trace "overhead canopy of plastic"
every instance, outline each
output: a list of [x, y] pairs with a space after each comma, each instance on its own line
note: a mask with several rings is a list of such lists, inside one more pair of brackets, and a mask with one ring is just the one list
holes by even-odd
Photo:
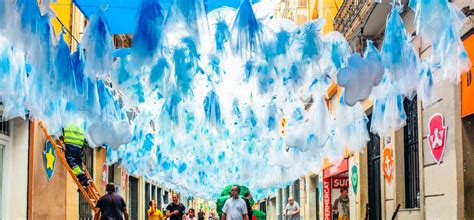
[[[75, 4], [88, 19], [89, 17], [101, 7], [106, 9], [105, 12], [105, 16], [108, 22], [111, 34], [129, 34], [134, 32], [136, 24], [136, 19], [140, 1], [141, 0], [136, 0], [132, 1], [128, 0], [72, 0]], [[239, 6], [241, 0], [209, 0], [204, 2], [205, 3], [206, 11], [211, 11], [217, 8], [224, 6], [235, 8]], [[164, 10], [168, 10], [171, 0], [158, 0]], [[252, 1], [256, 3], [260, 1]]]
[[[221, 196], [220, 204], [228, 197], [230, 185], [222, 195], [217, 190], [230, 183], [249, 186], [255, 199], [263, 198], [310, 172], [319, 172], [325, 158], [334, 163], [341, 161], [347, 153], [362, 151], [369, 139], [369, 131], [384, 137], [403, 127], [407, 118], [403, 106], [403, 99], [412, 99], [416, 93], [424, 106], [438, 100], [431, 90], [443, 86], [454, 86], [472, 65], [459, 35], [467, 17], [449, 1], [410, 1], [409, 6], [415, 14], [413, 22], [417, 36], [433, 48], [432, 54], [420, 57], [405, 26], [399, 1], [395, 1], [386, 21], [384, 37], [380, 50], [368, 40], [364, 51], [354, 52], [340, 32], [320, 33], [325, 19], [312, 20], [298, 26], [293, 21], [272, 17], [276, 0], [242, 1], [238, 8], [220, 7], [207, 13], [205, 5], [215, 7], [221, 1], [185, 0], [171, 0], [170, 4], [156, 0], [133, 1], [74, 0], [89, 19], [78, 48], [69, 48], [61, 33], [53, 33], [49, 1], [25, 0], [0, 1], [0, 101], [3, 105], [2, 121], [19, 117], [43, 121], [51, 133], [60, 133], [63, 127], [82, 121], [90, 146], [107, 146], [107, 164], [119, 163], [130, 175], [142, 176], [186, 195], [215, 200]], [[336, 83], [342, 90], [336, 111], [329, 111], [326, 104], [327, 88]], [[128, 33], [133, 32], [132, 48], [115, 51], [112, 33]], [[367, 126], [368, 118], [361, 104], [365, 99], [373, 102], [371, 124]], [[241, 196], [249, 190], [242, 187]]]

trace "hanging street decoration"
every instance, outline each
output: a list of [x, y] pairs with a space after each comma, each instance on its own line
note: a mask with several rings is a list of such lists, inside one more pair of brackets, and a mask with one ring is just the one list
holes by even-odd
[[[87, 140], [91, 147], [107, 146], [107, 164], [118, 163], [128, 175], [142, 176], [186, 195], [215, 200], [220, 195], [214, 190], [230, 183], [238, 183], [252, 188], [256, 199], [263, 198], [275, 191], [276, 187], [311, 172], [319, 173], [325, 157], [331, 162], [344, 160], [346, 146], [351, 153], [361, 151], [369, 140], [369, 130], [383, 137], [405, 125], [406, 117], [402, 101], [418, 92], [423, 102], [430, 97], [434, 73], [443, 75], [443, 85], [459, 84], [459, 76], [470, 68], [470, 62], [460, 37], [461, 28], [467, 19], [450, 1], [409, 1], [409, 7], [414, 13], [413, 24], [406, 24], [400, 14], [404, 12], [395, 0], [386, 20], [384, 37], [380, 50], [368, 40], [364, 52], [354, 53], [348, 42], [340, 32], [321, 33], [325, 19], [311, 20], [302, 25], [274, 16], [274, 7], [260, 7], [269, 1], [242, 0], [238, 8], [219, 7], [207, 12], [203, 0], [171, 0], [165, 9], [158, 0], [141, 0], [135, 18], [126, 18], [136, 23], [130, 53], [115, 54], [112, 32], [104, 8], [97, 8], [89, 19], [77, 48], [69, 48], [62, 33], [54, 33], [47, 3], [40, 11], [37, 0], [0, 0], [0, 8], [8, 9], [0, 17], [0, 97], [4, 107], [2, 119], [7, 120], [18, 117], [43, 121], [51, 133], [60, 132], [63, 126], [79, 119], [84, 121]], [[434, 159], [439, 163], [445, 150], [446, 131], [441, 119], [434, 117], [429, 139]], [[416, 35], [434, 49], [432, 55], [420, 57], [405, 26], [416, 26]], [[337, 109], [330, 112], [324, 98], [330, 85], [338, 85], [342, 92]], [[368, 99], [373, 100], [371, 127], [367, 127], [368, 118], [360, 102]], [[50, 151], [46, 171], [54, 171], [54, 151]], [[126, 182], [122, 173], [122, 188]]]
[[57, 158], [55, 150], [52, 144], [47, 140], [45, 145], [43, 153], [43, 161], [48, 181], [52, 181], [51, 180], [54, 174], [56, 164], [56, 160]]
[[433, 158], [439, 166], [440, 162], [441, 163], [445, 150], [446, 143], [447, 137], [447, 127], [444, 123], [444, 117], [442, 114], [438, 113], [432, 116], [429, 121], [429, 132], [428, 139], [429, 145]]

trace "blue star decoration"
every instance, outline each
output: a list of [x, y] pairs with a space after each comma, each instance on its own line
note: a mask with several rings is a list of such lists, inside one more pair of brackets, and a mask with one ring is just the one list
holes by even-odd
[[48, 181], [51, 181], [52, 178], [54, 173], [56, 162], [57, 156], [53, 146], [49, 141], [47, 141], [43, 152], [43, 161], [45, 168], [46, 173], [47, 175]]

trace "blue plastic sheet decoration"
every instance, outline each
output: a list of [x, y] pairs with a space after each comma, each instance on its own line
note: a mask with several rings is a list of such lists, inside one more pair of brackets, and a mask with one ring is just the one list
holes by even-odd
[[112, 72], [111, 77], [115, 85], [121, 87], [125, 87], [133, 81], [133, 75], [135, 74], [132, 74], [129, 66], [130, 60], [129, 62], [130, 57], [126, 56], [127, 57], [119, 57], [114, 63], [114, 68]]
[[209, 24], [211, 39], [213, 42], [213, 51], [218, 54], [225, 55], [228, 49], [227, 45], [230, 39], [230, 32], [234, 16], [236, 12], [233, 8], [224, 7], [216, 9], [207, 14]]
[[[233, 8], [221, 7], [209, 11], [200, 0], [172, 1], [168, 11], [164, 1], [144, 0], [142, 8], [138, 7], [139, 2], [130, 3], [130, 9], [136, 8], [135, 16], [128, 16], [135, 24], [129, 33], [136, 31], [132, 49], [114, 50], [107, 18], [118, 9], [99, 10], [91, 18], [79, 48], [71, 55], [62, 35], [58, 37], [52, 32], [50, 14], [46, 3], [41, 10], [35, 0], [6, 1], [8, 15], [2, 17], [7, 25], [0, 25], [0, 100], [3, 105], [3, 119], [28, 116], [45, 122], [51, 133], [59, 132], [62, 127], [79, 119], [84, 121], [87, 139], [92, 146], [105, 146], [107, 150], [107, 163], [118, 163], [125, 168], [128, 174], [140, 176], [187, 195], [209, 199], [218, 198], [221, 187], [234, 183], [249, 185], [255, 198], [262, 198], [309, 172], [319, 172], [325, 158], [336, 163], [344, 158], [346, 152], [359, 152], [368, 142], [367, 118], [359, 102], [369, 99], [374, 100], [370, 131], [385, 136], [404, 126], [407, 117], [403, 108], [403, 100], [412, 98], [416, 91], [424, 106], [430, 104], [435, 83], [433, 74], [444, 73], [446, 80], [456, 82], [460, 72], [468, 66], [467, 56], [458, 36], [465, 18], [449, 2], [411, 1], [411, 7], [415, 9], [417, 32], [423, 40], [433, 45], [433, 54], [421, 63], [396, 7], [387, 18], [385, 37], [380, 53], [369, 41], [364, 55], [353, 53], [344, 37], [338, 32], [320, 34], [324, 20], [314, 20], [300, 26], [286, 19], [274, 19], [269, 11], [274, 11], [270, 0], [262, 0], [257, 3], [245, 0]], [[335, 111], [329, 111], [325, 100], [328, 86], [335, 83], [344, 88], [338, 107]]]
[[114, 45], [112, 40], [112, 36], [109, 29], [104, 13], [103, 9], [98, 9], [91, 18], [88, 26], [87, 26], [83, 36], [81, 40], [81, 49], [85, 49], [85, 57], [86, 61], [85, 64], [84, 71], [87, 76], [91, 78], [100, 77], [98, 78], [105, 79], [111, 72], [111, 68], [113, 59], [112, 54], [114, 49]]
[[149, 79], [148, 80], [150, 89], [157, 90], [160, 92], [164, 92], [166, 88], [167, 79], [169, 79], [170, 75], [170, 65], [167, 60], [163, 58], [159, 58], [156, 63], [152, 66], [150, 73]]
[[161, 7], [158, 0], [143, 0], [140, 6], [138, 13], [137, 24], [132, 43], [132, 62], [137, 69], [141, 67], [143, 64], [150, 65], [158, 51], [161, 47], [161, 38], [164, 21], [164, 15]]
[[1, 2], [0, 3], [0, 30], [4, 29], [7, 23], [6, 24], [7, 18], [6, 20], [7, 12], [7, 7], [9, 8], [10, 5], [8, 4], [7, 6], [8, 1], [3, 1]]
[[275, 18], [277, 19], [272, 19], [268, 25], [268, 27], [271, 31], [275, 33], [275, 36], [266, 41], [265, 53], [266, 59], [270, 61], [270, 65], [273, 65], [276, 73], [280, 77], [284, 75], [287, 76], [289, 72], [292, 61], [295, 58], [292, 55], [291, 47], [297, 26], [291, 21], [287, 19], [283, 19]]
[[364, 57], [361, 57], [360, 53], [355, 53], [349, 58], [347, 66], [340, 70], [337, 76], [337, 83], [344, 88], [344, 100], [346, 105], [353, 106], [358, 102], [363, 101], [368, 98], [372, 91], [372, 88], [380, 83], [383, 77], [384, 71], [380, 54], [370, 41], [368, 41], [368, 45]]
[[165, 42], [170, 45], [174, 46], [179, 43], [180, 40], [190, 36], [200, 50], [210, 50], [210, 43], [209, 29], [203, 1], [197, 0], [171, 0], [171, 4], [165, 21]]
[[374, 89], [374, 102], [371, 123], [371, 132], [384, 136], [389, 135], [392, 130], [396, 130], [402, 128], [406, 123], [406, 119], [407, 117], [404, 110], [403, 105], [404, 96], [397, 90], [395, 83], [390, 81], [388, 75], [385, 75], [384, 79], [382, 80], [381, 84]]
[[75, 88], [77, 89], [77, 98], [74, 100], [69, 100], [71, 101], [75, 101], [77, 106], [80, 106], [83, 101], [86, 100], [87, 94], [87, 89], [88, 84], [87, 81], [86, 76], [84, 73], [84, 66], [85, 58], [82, 50], [78, 47], [75, 52], [71, 55], [71, 61], [73, 69], [72, 72], [74, 75]]
[[205, 114], [207, 122], [214, 126], [217, 126], [221, 124], [221, 110], [219, 102], [219, 98], [217, 94], [213, 91], [211, 91], [213, 90], [209, 91], [205, 98], [203, 103], [204, 107]]
[[29, 93], [28, 89], [26, 69], [25, 56], [22, 52], [12, 49], [10, 42], [6, 39], [0, 36], [0, 91], [0, 100], [3, 104], [3, 111], [2, 120], [9, 120], [16, 117], [20, 117], [25, 118], [27, 111], [27, 97]]
[[419, 73], [419, 77], [418, 96], [422, 102], [422, 104], [424, 108], [434, 102], [432, 94], [433, 90], [433, 78], [431, 70], [428, 63], [426, 62], [423, 63]]
[[12, 70], [12, 53], [10, 43], [7, 38], [0, 38], [0, 87], [1, 91], [5, 91], [7, 87], [7, 85], [8, 79], [11, 74]]
[[343, 146], [350, 150], [350, 152], [357, 152], [363, 149], [366, 145], [369, 140], [369, 135], [367, 125], [369, 121], [360, 103], [355, 104], [354, 107], [350, 108], [346, 105], [344, 97], [346, 94], [341, 97], [340, 104], [336, 111], [335, 133], [339, 138], [335, 138], [335, 143], [340, 146]]
[[243, 60], [249, 59], [255, 57], [255, 54], [261, 52], [262, 46], [261, 44], [263, 40], [263, 32], [262, 27], [258, 20], [256, 19], [255, 14], [249, 0], [243, 0], [238, 10], [234, 21], [232, 25], [230, 42], [231, 42], [233, 53], [238, 56]]
[[460, 73], [467, 72], [470, 68], [471, 64], [464, 47], [460, 35], [460, 30], [467, 19], [463, 13], [450, 2], [445, 0], [434, 1], [426, 0], [409, 1], [409, 7], [413, 9], [415, 13], [415, 18], [414, 22], [416, 26], [416, 32], [427, 42], [433, 46], [432, 54], [433, 58], [431, 65], [437, 69], [440, 69], [443, 74], [444, 79], [454, 83], [458, 83], [460, 79]]
[[399, 14], [399, 8], [393, 7], [388, 18], [385, 33], [385, 37], [382, 46], [381, 54], [384, 66], [387, 70], [391, 80], [395, 81], [398, 88], [402, 95], [413, 97], [414, 94], [417, 87], [418, 59], [405, 28], [403, 21]]
[[74, 100], [78, 94], [78, 90], [76, 86], [74, 70], [69, 48], [67, 44], [64, 39], [64, 35], [63, 31], [60, 35], [58, 44], [56, 48], [54, 62], [54, 70], [57, 74], [57, 78], [55, 83], [60, 83], [59, 89], [60, 92], [66, 100]]
[[325, 36], [325, 37], [329, 39], [331, 55], [331, 62], [334, 66], [333, 67], [336, 72], [340, 70], [342, 68], [346, 66], [351, 53], [351, 50], [343, 35], [341, 33], [337, 32], [332, 32]]

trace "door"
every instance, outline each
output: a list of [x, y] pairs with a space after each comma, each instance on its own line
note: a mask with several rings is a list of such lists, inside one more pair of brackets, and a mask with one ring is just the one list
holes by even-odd
[[[93, 219], [92, 210], [89, 205], [87, 201], [83, 196], [81, 192], [78, 192], [79, 196], [79, 220], [91, 220]], [[93, 157], [93, 151], [91, 148], [87, 147], [84, 149], [84, 153], [82, 157], [83, 162], [92, 178], [93, 178], [93, 167], [92, 163]]]
[[[4, 195], [3, 192], [3, 184], [2, 186], [3, 180], [3, 154], [5, 146], [0, 139], [0, 195]], [[0, 219], [1, 219], [3, 214], [2, 209], [3, 205], [2, 200], [4, 199], [0, 198]]]
[[[368, 210], [367, 209], [369, 220], [381, 220], [381, 182], [380, 151], [380, 137], [377, 135], [369, 132], [370, 140], [367, 145], [367, 149], [368, 179], [368, 193], [369, 197]], [[367, 126], [370, 128], [370, 121]], [[368, 117], [371, 118], [371, 116]]]
[[130, 200], [130, 206], [129, 204], [130, 210], [130, 219], [138, 219], [138, 179], [134, 177], [130, 176], [129, 179], [129, 183], [130, 197], [129, 202]]

